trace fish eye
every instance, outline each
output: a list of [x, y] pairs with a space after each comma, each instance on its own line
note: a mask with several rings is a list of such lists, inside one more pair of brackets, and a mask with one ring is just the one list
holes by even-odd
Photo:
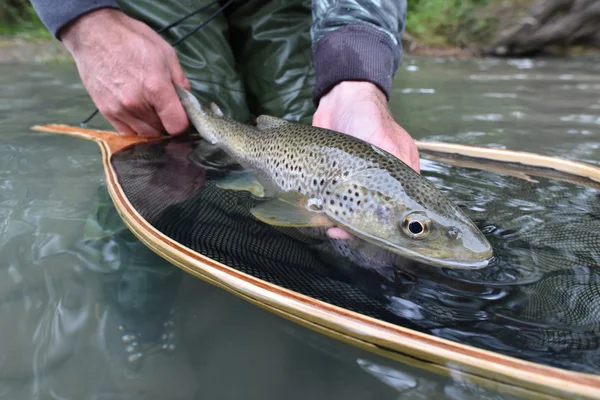
[[401, 226], [404, 233], [408, 236], [414, 239], [422, 239], [428, 236], [431, 230], [431, 220], [425, 215], [421, 213], [416, 212], [407, 215], [403, 220]]

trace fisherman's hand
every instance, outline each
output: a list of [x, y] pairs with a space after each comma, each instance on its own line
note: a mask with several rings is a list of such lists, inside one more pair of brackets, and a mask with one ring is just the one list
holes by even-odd
[[387, 100], [384, 93], [375, 85], [369, 82], [347, 81], [338, 84], [324, 96], [320, 100], [318, 108], [313, 117], [313, 125], [319, 127], [333, 130], [351, 135], [368, 142], [396, 156], [416, 171], [420, 173], [418, 150], [414, 140], [394, 119], [387, 105]]
[[[318, 108], [313, 117], [313, 125], [319, 127], [333, 130], [351, 135], [368, 142], [396, 156], [416, 171], [420, 173], [418, 149], [413, 139], [394, 119], [387, 105], [387, 100], [384, 93], [375, 85], [369, 82], [349, 82], [341, 82], [320, 99]], [[335, 227], [327, 230], [328, 236], [334, 239], [349, 239], [353, 236], [342, 229]]]
[[99, 9], [83, 15], [68, 25], [61, 31], [60, 38], [73, 56], [83, 83], [99, 110], [119, 133], [146, 136], [158, 136], [166, 130], [169, 134], [179, 134], [186, 130], [189, 124], [187, 116], [173, 87], [175, 83], [189, 90], [190, 84], [183, 71], [173, 48], [148, 26], [115, 9]]

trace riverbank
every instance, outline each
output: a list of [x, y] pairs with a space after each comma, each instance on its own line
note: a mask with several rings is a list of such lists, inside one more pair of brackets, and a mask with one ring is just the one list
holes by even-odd
[[[43, 63], [72, 62], [72, 58], [62, 43], [52, 38], [31, 38], [25, 39], [21, 37], [12, 35], [0, 35], [0, 63]], [[475, 55], [472, 50], [446, 46], [439, 46], [416, 42], [413, 38], [408, 37], [403, 40], [405, 54], [425, 55], [447, 57], [471, 57]]]
[[[594, 6], [594, 0], [582, 0], [577, 7], [564, 7], [566, 3], [549, 0], [416, 0], [408, 2], [405, 32], [402, 40], [405, 54], [445, 57], [501, 56], [524, 57], [543, 55], [564, 56], [591, 52], [597, 54], [600, 48], [600, 34], [596, 34], [597, 29], [587, 29], [592, 33], [586, 36], [581, 31], [570, 32], [567, 22], [589, 14], [588, 8]], [[4, 20], [0, 18], [0, 63], [31, 62], [71, 62], [71, 56], [61, 43], [52, 38], [28, 3], [22, 2], [21, 18], [18, 23], [8, 26], [6, 14]], [[595, 20], [587, 21], [594, 27]]]
[[72, 58], [62, 43], [51, 38], [24, 39], [20, 37], [11, 35], [0, 35], [0, 63], [15, 63], [28, 62], [41, 63], [64, 62], [71, 62]]

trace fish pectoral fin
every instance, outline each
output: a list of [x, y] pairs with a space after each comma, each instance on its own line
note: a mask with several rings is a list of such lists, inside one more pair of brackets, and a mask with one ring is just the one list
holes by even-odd
[[219, 147], [219, 145], [213, 144], [205, 140], [202, 140], [200, 145], [189, 154], [188, 159], [193, 162], [203, 167], [215, 167], [222, 166], [223, 168], [237, 164], [235, 160]]
[[289, 123], [289, 122], [283, 119], [271, 116], [265, 115], [261, 115], [257, 117], [257, 128], [261, 130], [266, 129], [280, 127], [285, 125]]
[[305, 205], [305, 198], [294, 193], [289, 192], [264, 202], [252, 208], [250, 211], [258, 220], [270, 225], [286, 227], [326, 227], [333, 226], [332, 221], [323, 213], [309, 211]]
[[258, 197], [265, 197], [266, 191], [259, 181], [254, 178], [251, 173], [246, 171], [244, 172], [234, 172], [230, 173], [224, 178], [217, 181], [216, 186], [222, 189], [238, 191], [247, 191]]

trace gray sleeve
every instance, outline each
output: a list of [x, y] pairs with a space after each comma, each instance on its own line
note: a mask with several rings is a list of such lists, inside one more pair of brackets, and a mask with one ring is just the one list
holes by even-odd
[[378, 86], [389, 100], [392, 80], [397, 70], [402, 53], [401, 37], [404, 29], [406, 14], [406, 0], [313, 0], [312, 5], [313, 23], [311, 27], [312, 47], [312, 58], [316, 73], [316, 83], [313, 92], [313, 102], [318, 106], [319, 99], [340, 81], [362, 80], [368, 81]]
[[116, 0], [30, 0], [32, 5], [40, 19], [49, 31], [53, 34], [55, 38], [59, 39], [59, 33], [62, 27], [84, 14], [100, 8], [119, 8], [117, 4]]

